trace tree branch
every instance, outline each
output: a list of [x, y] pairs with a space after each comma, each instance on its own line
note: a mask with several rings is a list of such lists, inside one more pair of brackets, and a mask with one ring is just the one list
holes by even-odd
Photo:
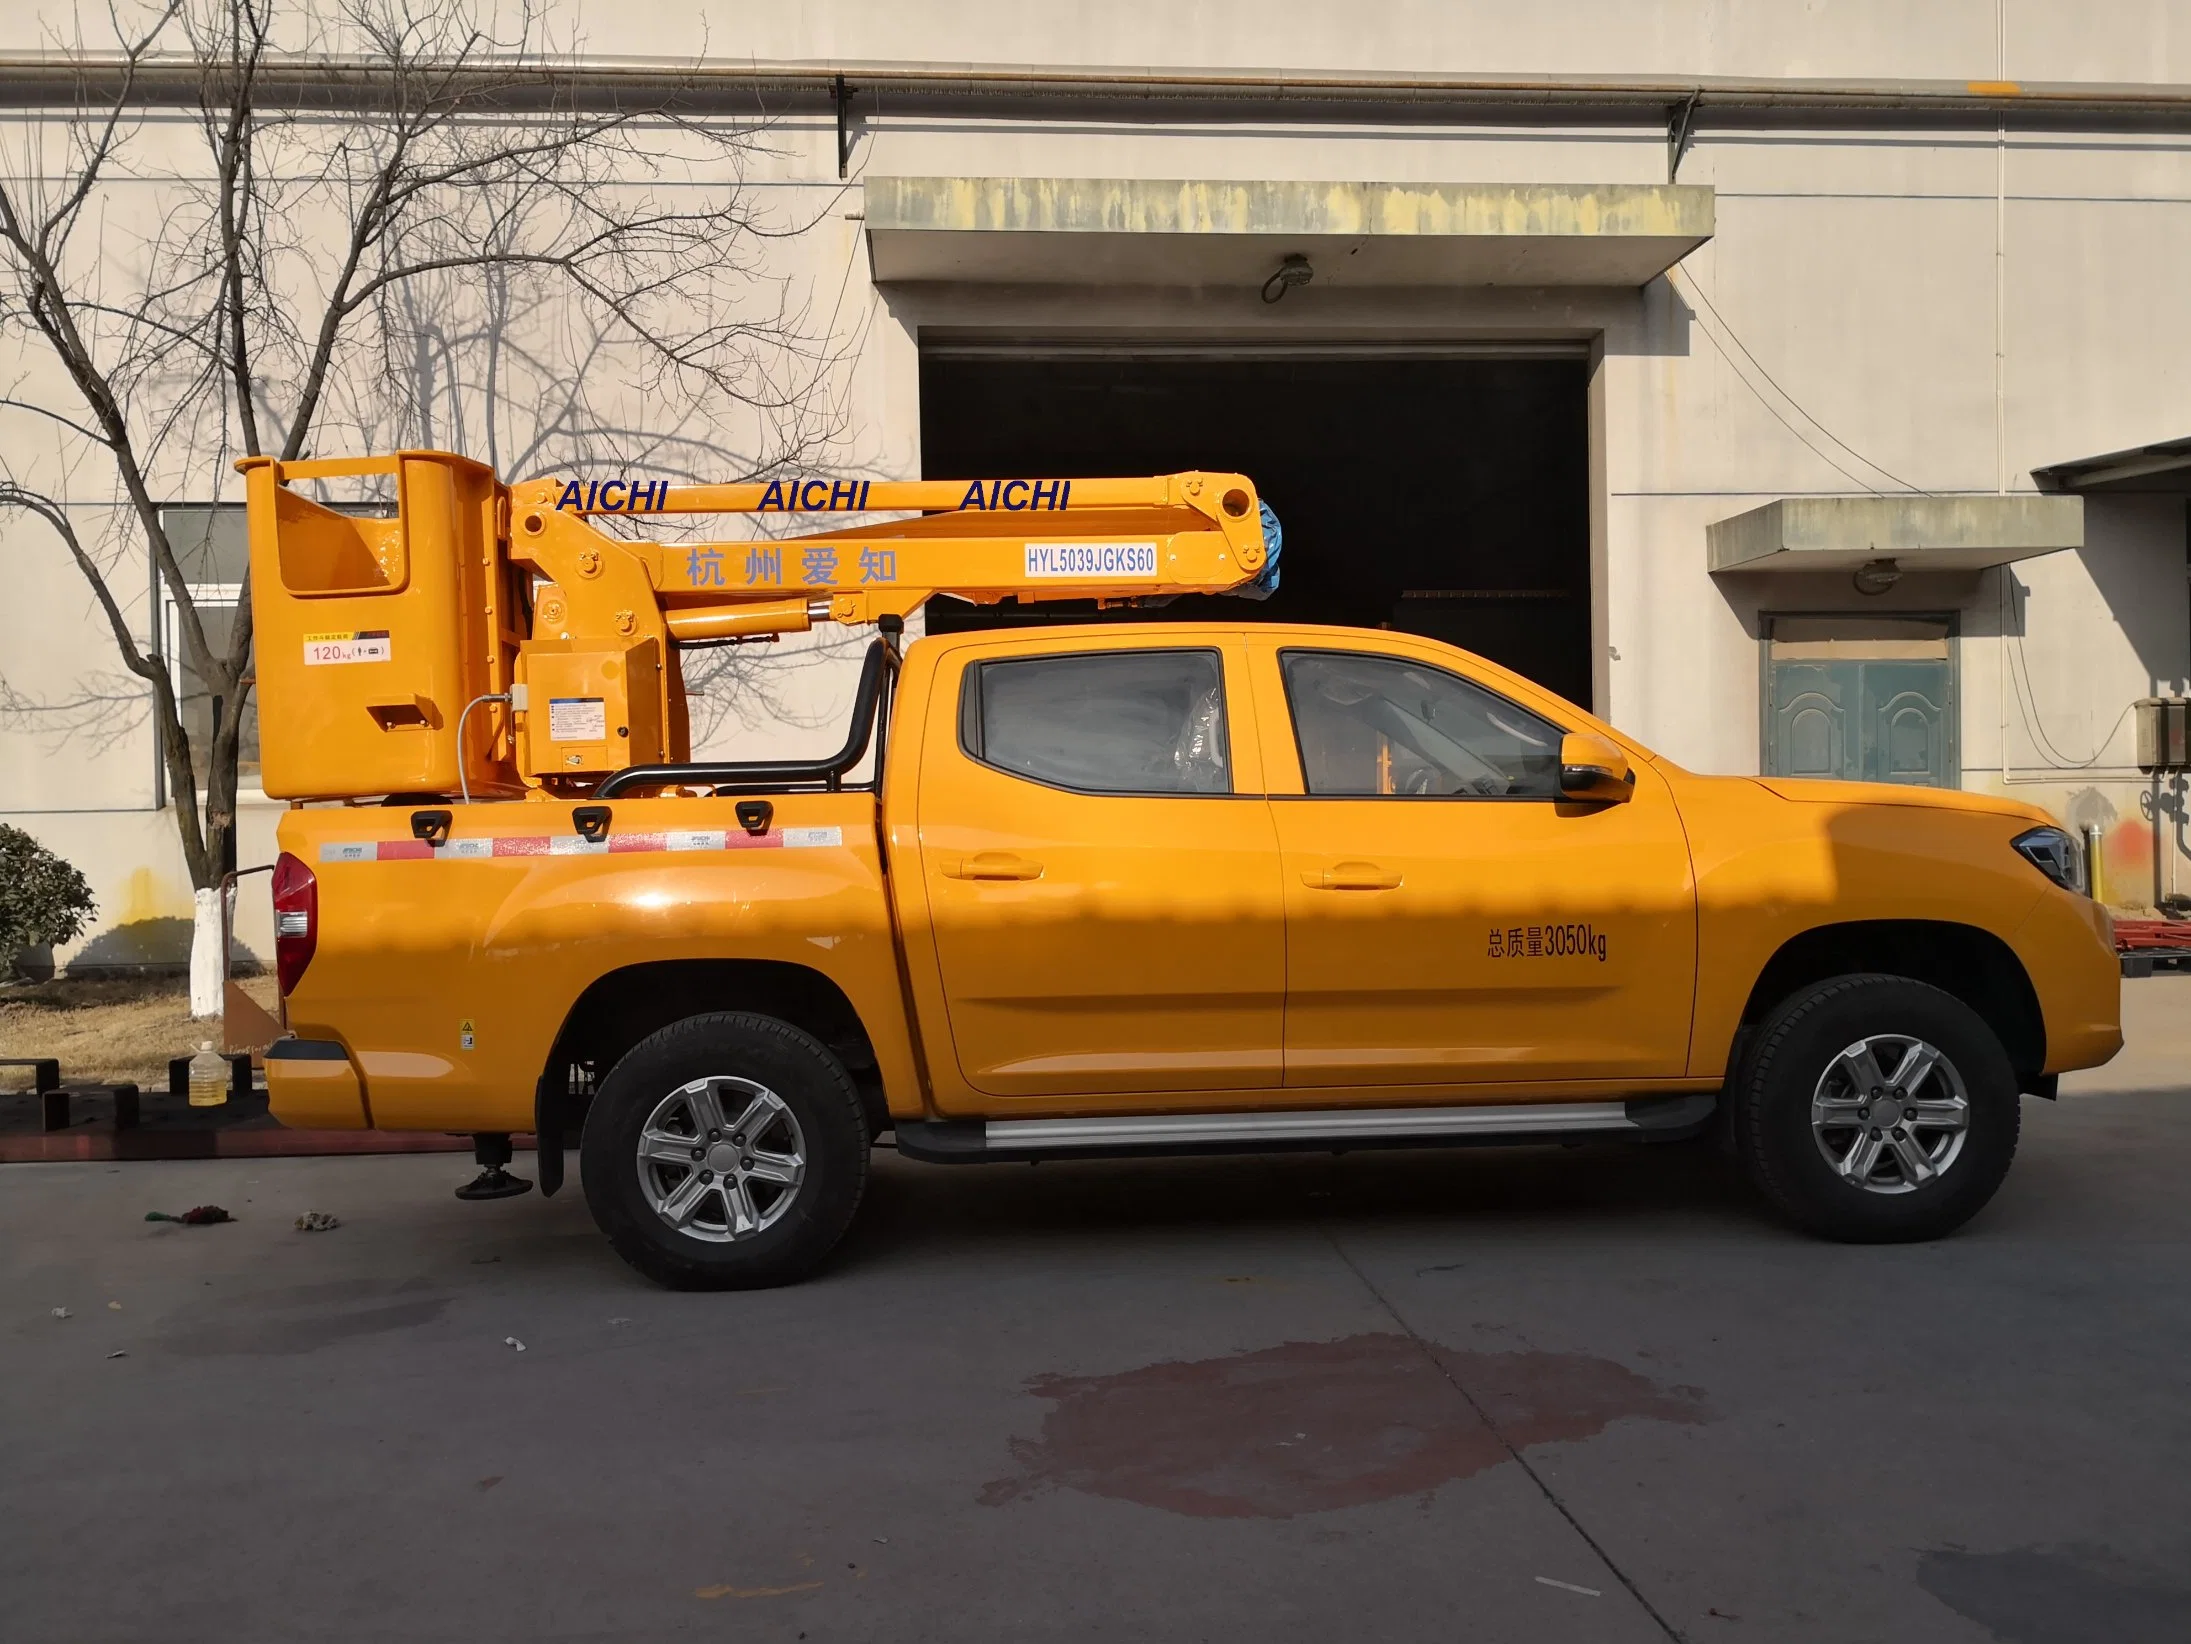
[[[57, 362], [60, 372], [27, 371], [0, 393], [0, 412], [26, 412], [54, 431], [63, 480], [17, 468], [0, 502], [47, 517], [92, 586], [125, 667], [152, 690], [187, 857], [202, 886], [232, 835], [243, 722], [251, 689], [250, 571], [220, 648], [160, 513], [164, 499], [220, 500], [236, 455], [437, 444], [479, 451], [524, 473], [635, 457], [692, 476], [766, 472], [811, 459], [842, 419], [827, 388], [840, 357], [833, 324], [814, 336], [791, 278], [759, 279], [753, 246], [810, 224], [760, 211], [742, 181], [761, 126], [687, 117], [674, 76], [647, 105], [587, 110], [559, 96], [561, 55], [532, 0], [157, 0], [146, 25], [115, 26], [127, 66], [112, 100], [67, 116], [67, 164], [49, 178], [40, 148], [0, 172], [0, 340]], [[219, 705], [207, 744], [191, 748], [169, 664], [130, 635], [94, 544], [79, 541], [60, 502], [84, 503], [72, 476], [95, 468], [110, 481], [116, 549], [146, 552], [174, 616], [170, 646]], [[197, 79], [197, 155], [178, 163], [135, 114], [139, 61], [187, 48]], [[371, 61], [380, 93], [330, 120], [264, 93], [292, 57], [325, 54]]]

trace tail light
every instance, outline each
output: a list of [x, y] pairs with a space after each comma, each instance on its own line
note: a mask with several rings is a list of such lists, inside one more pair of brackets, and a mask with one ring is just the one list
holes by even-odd
[[318, 914], [316, 877], [301, 859], [285, 851], [278, 859], [271, 876], [275, 926], [276, 963], [280, 990], [285, 997], [293, 992], [315, 952]]

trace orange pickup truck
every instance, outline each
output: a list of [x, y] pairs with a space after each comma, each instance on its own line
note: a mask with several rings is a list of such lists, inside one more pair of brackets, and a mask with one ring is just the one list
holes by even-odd
[[[823, 1259], [855, 1216], [878, 1138], [910, 1158], [948, 1163], [1161, 1153], [1726, 1137], [1765, 1197], [1798, 1224], [1837, 1240], [1925, 1239], [1958, 1227], [1994, 1194], [2017, 1147], [2020, 1098], [2119, 1049], [2119, 979], [2106, 913], [2084, 894], [2076, 842], [2033, 809], [1976, 794], [1689, 774], [1571, 704], [1469, 653], [1400, 633], [1239, 623], [1031, 628], [873, 645], [844, 750], [812, 765], [644, 765], [503, 801], [401, 793], [379, 803], [299, 804], [283, 817], [274, 889], [289, 1037], [268, 1055], [273, 1110], [288, 1124], [472, 1133], [482, 1141], [481, 1197], [522, 1189], [504, 1170], [510, 1133], [536, 1133], [543, 1189], [560, 1184], [565, 1139], [578, 1136], [585, 1193], [598, 1224], [633, 1266], [673, 1286], [787, 1282]], [[254, 571], [280, 582], [279, 542], [254, 498]]]

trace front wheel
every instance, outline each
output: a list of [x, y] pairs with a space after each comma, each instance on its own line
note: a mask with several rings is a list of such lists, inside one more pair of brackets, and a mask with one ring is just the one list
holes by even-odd
[[836, 1057], [810, 1035], [777, 1019], [739, 1012], [685, 1018], [651, 1035], [618, 1061], [592, 1102], [582, 1139], [581, 1170], [585, 1196], [597, 1224], [628, 1263], [664, 1286], [686, 1289], [753, 1288], [792, 1282], [816, 1267], [846, 1232], [864, 1191], [868, 1162], [867, 1126], [858, 1091]]
[[1937, 1238], [1959, 1227], [1988, 1202], [2006, 1175], [2017, 1145], [2020, 1117], [2018, 1079], [1996, 1035], [1970, 1007], [1940, 989], [1904, 978], [1857, 974], [1824, 982], [1783, 1003], [1760, 1027], [1731, 1090], [1736, 1149], [1754, 1183], [1787, 1217], [1819, 1236], [1849, 1242], [1899, 1242]]

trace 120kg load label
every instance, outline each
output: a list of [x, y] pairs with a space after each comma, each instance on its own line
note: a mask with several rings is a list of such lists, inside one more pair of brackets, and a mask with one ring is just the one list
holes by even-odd
[[305, 635], [303, 642], [303, 658], [305, 665], [321, 665], [382, 662], [392, 660], [392, 643], [389, 630], [349, 631]]
[[1491, 927], [1488, 934], [1487, 957], [1492, 959], [1585, 958], [1605, 962], [1608, 957], [1608, 936], [1588, 923], [1535, 924], [1523, 927]]
[[1025, 545], [1025, 576], [1030, 579], [1107, 580], [1157, 580], [1158, 572], [1156, 544], [1152, 542], [1124, 543], [1058, 543]]

